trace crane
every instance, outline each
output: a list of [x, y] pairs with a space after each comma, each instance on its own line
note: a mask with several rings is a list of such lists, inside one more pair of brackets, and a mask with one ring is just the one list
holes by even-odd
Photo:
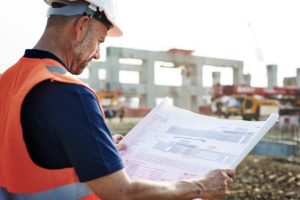
[[265, 63], [264, 58], [261, 47], [256, 35], [251, 23], [249, 21], [248, 23], [248, 27], [250, 31], [250, 33], [254, 41], [255, 48], [255, 52], [257, 57], [258, 62], [262, 63], [264, 65]]

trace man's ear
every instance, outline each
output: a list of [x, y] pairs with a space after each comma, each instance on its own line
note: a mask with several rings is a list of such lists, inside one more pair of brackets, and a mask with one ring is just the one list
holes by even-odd
[[76, 21], [75, 28], [76, 39], [80, 41], [84, 38], [88, 30], [89, 24], [89, 20], [91, 19], [87, 16], [82, 16]]

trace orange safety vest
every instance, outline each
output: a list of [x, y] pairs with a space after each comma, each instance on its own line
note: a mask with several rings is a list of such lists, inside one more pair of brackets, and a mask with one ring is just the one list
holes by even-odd
[[22, 57], [18, 62], [4, 73], [0, 78], [0, 170], [0, 199], [9, 199], [52, 200], [60, 199], [69, 200], [94, 200], [99, 199], [84, 183], [80, 183], [76, 174], [73, 168], [68, 168], [56, 170], [49, 170], [38, 166], [32, 161], [28, 152], [24, 141], [20, 117], [22, 104], [25, 97], [33, 87], [42, 81], [48, 80], [81, 85], [92, 90], [82, 82], [70, 76], [61, 64], [51, 59], [35, 59]]

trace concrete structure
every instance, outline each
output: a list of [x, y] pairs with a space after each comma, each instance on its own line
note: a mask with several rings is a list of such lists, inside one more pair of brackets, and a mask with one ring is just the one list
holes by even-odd
[[296, 84], [297, 88], [300, 88], [300, 68], [297, 68], [296, 73]]
[[[127, 100], [134, 97], [140, 98], [140, 106], [152, 107], [156, 104], [155, 99], [167, 96], [174, 100], [174, 105], [187, 109], [197, 111], [199, 107], [204, 104], [205, 89], [203, 87], [202, 74], [203, 66], [208, 65], [222, 67], [229, 67], [233, 69], [234, 84], [243, 84], [244, 77], [243, 72], [243, 62], [241, 61], [195, 56], [188, 54], [184, 51], [151, 51], [122, 48], [109, 47], [107, 50], [105, 62], [92, 62], [90, 68], [90, 74], [89, 78], [83, 81], [87, 82], [90, 86], [96, 90], [104, 90], [106, 85], [111, 91], [116, 90], [121, 90]], [[162, 62], [173, 63], [174, 68], [180, 67], [182, 70], [182, 86], [169, 86], [155, 85], [155, 66], [159, 65], [163, 68], [163, 64], [158, 64]], [[139, 73], [139, 84], [121, 84], [119, 75], [122, 70], [127, 71]], [[120, 59], [133, 59], [141, 63], [137, 65], [120, 63]], [[99, 81], [98, 73], [100, 69], [106, 70], [106, 80]]]
[[288, 87], [289, 86], [297, 86], [295, 87], [300, 88], [300, 68], [297, 68], [296, 74], [297, 73], [296, 77], [285, 77], [283, 81], [283, 85]]
[[244, 84], [247, 86], [251, 86], [251, 75], [249, 74], [245, 74], [244, 77]]
[[213, 84], [212, 85], [214, 86], [221, 83], [220, 79], [221, 81], [221, 73], [219, 72], [213, 72], [212, 75], [213, 80]]
[[300, 88], [300, 68], [297, 68], [296, 75], [296, 84], [297, 88]]
[[283, 86], [285, 87], [296, 86], [297, 84], [297, 79], [296, 81], [297, 77], [285, 77], [283, 80]]
[[277, 65], [267, 65], [267, 70], [268, 84], [268, 88], [278, 87], [276, 86], [278, 86], [277, 77]]

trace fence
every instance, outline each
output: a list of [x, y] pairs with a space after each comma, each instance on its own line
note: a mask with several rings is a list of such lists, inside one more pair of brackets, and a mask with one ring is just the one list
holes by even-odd
[[263, 139], [264, 142], [271, 142], [282, 145], [289, 145], [294, 156], [300, 156], [300, 127], [296, 125], [282, 126], [276, 125], [269, 131]]

